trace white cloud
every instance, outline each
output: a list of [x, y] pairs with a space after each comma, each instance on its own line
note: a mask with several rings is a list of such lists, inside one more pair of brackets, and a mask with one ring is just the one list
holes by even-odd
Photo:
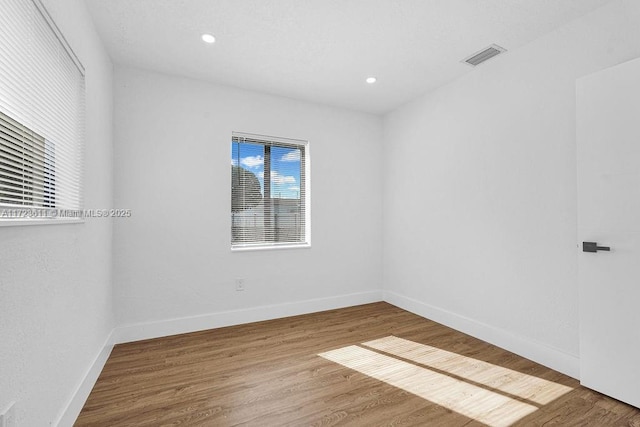
[[264, 172], [262, 171], [260, 172], [259, 172], [257, 176], [258, 176], [259, 179], [264, 179]]
[[300, 152], [299, 148], [294, 150], [290, 151], [286, 154], [282, 156], [280, 160], [284, 162], [290, 162], [299, 161], [300, 159]]
[[249, 168], [255, 168], [260, 166], [263, 165], [264, 161], [263, 157], [259, 155], [255, 156], [250, 156], [242, 158], [240, 160], [241, 165], [245, 166]]
[[292, 186], [288, 188], [289, 190], [294, 191], [300, 191], [300, 187], [296, 186]]
[[284, 184], [294, 184], [297, 182], [296, 181], [295, 177], [291, 176], [285, 176], [281, 175], [276, 171], [271, 171], [271, 179], [272, 183], [279, 185]]
[[237, 159], [231, 159], [231, 165], [233, 166], [237, 166]]

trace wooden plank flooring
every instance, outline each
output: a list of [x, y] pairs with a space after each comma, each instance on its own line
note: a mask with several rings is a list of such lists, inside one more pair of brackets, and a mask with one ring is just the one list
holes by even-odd
[[640, 410], [582, 387], [573, 379], [506, 351], [385, 303], [376, 303], [349, 308], [118, 345], [114, 349], [75, 425], [80, 426], [368, 426], [607, 426], [640, 427]]

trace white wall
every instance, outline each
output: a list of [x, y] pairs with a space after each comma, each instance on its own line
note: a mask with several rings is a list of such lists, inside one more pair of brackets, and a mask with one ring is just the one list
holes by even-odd
[[[114, 271], [115, 301], [118, 323], [123, 326], [119, 339], [123, 341], [310, 311], [380, 299], [381, 279], [381, 122], [380, 117], [342, 110], [129, 68], [117, 67], [115, 75], [115, 191], [117, 208], [132, 209], [133, 217], [114, 223]], [[309, 140], [311, 157], [311, 183], [312, 247], [307, 249], [241, 252], [230, 251], [230, 139], [233, 131]], [[246, 291], [235, 292], [235, 278], [245, 278]]]
[[483, 65], [454, 82], [420, 98], [385, 117], [384, 246], [384, 283], [390, 301], [498, 344], [573, 375], [578, 376], [578, 310], [576, 206], [575, 78], [640, 55], [640, 4], [632, 0], [618, 0], [538, 40]]
[[[111, 280], [111, 220], [96, 220], [81, 224], [11, 227], [0, 227], [0, 343], [0, 410], [16, 400], [17, 426], [47, 426], [59, 419], [86, 373], [100, 353], [113, 327]], [[112, 66], [93, 28], [83, 2], [79, 0], [46, 0], [45, 5], [86, 68], [86, 143], [85, 204], [87, 208], [106, 208], [112, 205]]]

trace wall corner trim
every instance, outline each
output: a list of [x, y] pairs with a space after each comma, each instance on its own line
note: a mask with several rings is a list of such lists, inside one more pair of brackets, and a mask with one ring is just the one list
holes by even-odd
[[58, 427], [70, 427], [74, 424], [106, 363], [114, 346], [114, 329], [109, 334], [98, 354], [85, 373], [68, 402], [57, 421], [52, 424]]
[[510, 332], [463, 316], [390, 291], [384, 291], [384, 300], [389, 303], [398, 307], [457, 330], [502, 348], [579, 380], [580, 367], [579, 357], [568, 353], [540, 342], [516, 335]]

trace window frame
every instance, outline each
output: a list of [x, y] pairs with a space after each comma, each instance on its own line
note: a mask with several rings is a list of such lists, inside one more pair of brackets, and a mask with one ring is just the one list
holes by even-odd
[[[267, 242], [245, 243], [234, 243], [231, 235], [230, 248], [232, 252], [256, 251], [269, 250], [296, 249], [311, 248], [311, 177], [310, 173], [311, 167], [310, 145], [308, 140], [286, 138], [232, 131], [232, 151], [234, 142], [242, 142], [255, 144], [259, 144], [263, 146], [289, 148], [297, 148], [301, 150], [300, 169], [300, 192], [300, 200], [303, 205], [304, 213], [304, 239], [300, 242]], [[233, 211], [230, 220], [230, 230], [232, 233], [233, 227]], [[232, 183], [229, 184], [230, 194], [230, 202], [233, 198], [232, 189]], [[270, 190], [264, 185], [264, 193], [270, 194]], [[270, 171], [270, 166], [264, 166], [265, 173]], [[233, 150], [230, 157], [233, 161]]]

